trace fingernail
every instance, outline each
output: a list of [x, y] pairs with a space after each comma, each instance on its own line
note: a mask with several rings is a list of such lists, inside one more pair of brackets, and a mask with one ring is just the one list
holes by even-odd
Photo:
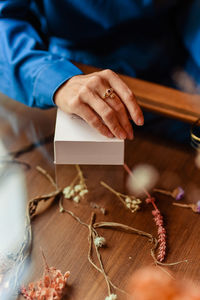
[[129, 132], [129, 139], [132, 140], [133, 138], [134, 137], [133, 132]]
[[115, 136], [111, 133], [109, 131], [107, 135], [109, 138], [113, 138]]
[[126, 140], [126, 136], [127, 137], [125, 133], [121, 132], [120, 131], [119, 138], [124, 140], [125, 138]]
[[142, 126], [144, 124], [144, 120], [143, 117], [139, 117], [141, 118], [138, 118], [137, 123], [137, 125]]

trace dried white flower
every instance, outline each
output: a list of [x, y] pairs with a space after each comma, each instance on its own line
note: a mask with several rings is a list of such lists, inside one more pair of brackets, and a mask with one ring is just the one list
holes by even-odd
[[135, 205], [131, 206], [132, 213], [133, 212], [134, 212], [140, 209], [139, 205]]
[[95, 237], [94, 242], [94, 244], [98, 247], [102, 247], [106, 245], [106, 239], [103, 237]]
[[88, 191], [87, 189], [83, 189], [85, 190], [81, 190], [79, 194], [81, 197], [82, 197], [89, 192]]
[[74, 190], [72, 189], [69, 194], [71, 196], [69, 197], [73, 197], [75, 194]]
[[64, 195], [66, 193], [69, 193], [71, 189], [71, 186], [68, 186], [64, 188], [63, 191]]
[[126, 204], [127, 208], [131, 208], [131, 203], [128, 203]]
[[71, 186], [68, 186], [63, 189], [63, 193], [65, 198], [70, 199], [71, 197]]
[[153, 166], [149, 165], [137, 165], [132, 171], [132, 175], [129, 176], [128, 181], [128, 187], [132, 194], [133, 193], [135, 195], [143, 194], [145, 189], [147, 191], [153, 188], [157, 181], [159, 176], [157, 171]]
[[74, 186], [74, 191], [77, 192], [81, 191], [83, 189], [83, 185], [79, 184]]
[[116, 300], [117, 299], [117, 295], [116, 294], [112, 294], [108, 296], [104, 299], [107, 300]]
[[125, 200], [126, 203], [131, 203], [131, 198], [130, 197], [126, 197]]
[[133, 199], [131, 203], [134, 205], [135, 204], [140, 204], [141, 202], [141, 200], [139, 199]]
[[80, 196], [76, 195], [78, 196], [73, 197], [73, 201], [77, 203], [81, 202], [80, 201]]

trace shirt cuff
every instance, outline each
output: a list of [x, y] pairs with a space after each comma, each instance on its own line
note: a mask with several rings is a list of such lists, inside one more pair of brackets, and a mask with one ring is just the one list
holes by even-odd
[[73, 76], [83, 74], [83, 72], [70, 62], [63, 59], [60, 59], [62, 60], [52, 62], [48, 64], [47, 64], [42, 68], [37, 76], [34, 84], [33, 95], [34, 106], [36, 106], [42, 108], [48, 108], [56, 105], [55, 104], [53, 100], [54, 93], [56, 92], [56, 91], [62, 84]]

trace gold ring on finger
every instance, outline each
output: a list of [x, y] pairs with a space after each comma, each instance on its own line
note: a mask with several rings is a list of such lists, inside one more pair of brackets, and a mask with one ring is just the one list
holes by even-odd
[[115, 96], [113, 88], [108, 88], [104, 94], [103, 97], [103, 99], [105, 99], [109, 97], [114, 98]]

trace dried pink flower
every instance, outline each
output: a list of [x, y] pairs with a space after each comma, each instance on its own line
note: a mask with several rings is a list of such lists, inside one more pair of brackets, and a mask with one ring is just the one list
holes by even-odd
[[[163, 225], [163, 218], [155, 203], [155, 198], [151, 196], [149, 192], [143, 187], [143, 191], [146, 195], [147, 196], [146, 201], [147, 204], [151, 203], [154, 208], [154, 209], [152, 212], [153, 216], [154, 214], [154, 219], [158, 228], [158, 234], [159, 252], [157, 258], [157, 260], [161, 262], [164, 260], [166, 252], [166, 231]], [[126, 164], [124, 164], [124, 167], [128, 174], [133, 177], [134, 175]]]
[[158, 209], [152, 211], [152, 215], [154, 216], [154, 220], [156, 224], [158, 227], [158, 236], [159, 248], [159, 252], [157, 257], [158, 261], [162, 262], [164, 259], [166, 252], [166, 231], [164, 227], [163, 226], [163, 218]]
[[25, 299], [30, 300], [61, 300], [65, 289], [66, 287], [67, 278], [69, 277], [70, 273], [71, 272], [67, 272], [63, 275], [60, 270], [55, 269], [57, 268], [51, 267], [49, 268], [46, 262], [44, 255], [43, 255], [45, 262], [45, 270], [42, 279], [39, 280], [34, 283], [30, 283], [27, 288], [23, 287], [21, 289], [21, 293]]
[[156, 224], [158, 227], [158, 236], [159, 250], [157, 258], [158, 261], [161, 262], [164, 260], [166, 252], [166, 231], [163, 225], [163, 218], [160, 212], [155, 203], [155, 199], [154, 197], [150, 197], [150, 194], [149, 197], [146, 198], [146, 203], [150, 203], [153, 205], [154, 209], [152, 212], [153, 217], [154, 215], [154, 220]]

